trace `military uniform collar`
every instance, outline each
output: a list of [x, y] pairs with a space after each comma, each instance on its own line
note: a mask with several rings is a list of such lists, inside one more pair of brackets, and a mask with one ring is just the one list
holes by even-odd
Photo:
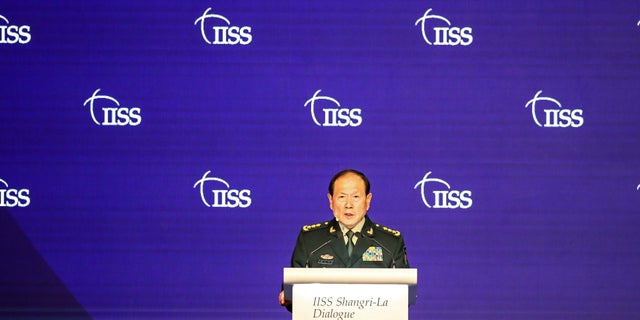
[[[374, 237], [376, 228], [374, 223], [369, 219], [368, 215], [365, 215], [364, 219], [357, 225], [351, 230], [355, 232], [354, 233], [359, 231], [369, 237]], [[340, 235], [344, 235], [349, 230], [345, 226], [340, 223], [335, 219], [332, 219], [331, 224], [329, 231], [332, 235], [338, 236], [337, 230], [340, 231]]]
[[[364, 222], [360, 230], [364, 234], [369, 237], [375, 237], [377, 229], [376, 228], [376, 224], [371, 221], [366, 214], [363, 220]], [[346, 229], [343, 234], [341, 227], [341, 225], [335, 218], [331, 220], [324, 223], [323, 224], [329, 226], [329, 233], [337, 237], [346, 234]], [[319, 227], [321, 224], [318, 224]]]
[[[354, 233], [361, 232], [362, 232], [364, 226], [366, 222], [366, 215], [362, 220], [351, 229]], [[345, 225], [340, 222], [338, 222], [338, 224], [343, 235], [346, 234], [349, 229]]]
[[365, 222], [361, 231], [363, 233], [367, 236], [369, 237], [373, 237], [375, 236], [374, 227], [374, 223], [369, 219], [368, 215], [366, 215], [364, 221], [365, 219]]

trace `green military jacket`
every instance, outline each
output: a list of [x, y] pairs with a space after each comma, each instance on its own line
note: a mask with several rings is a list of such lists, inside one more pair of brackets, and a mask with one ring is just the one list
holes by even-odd
[[334, 268], [408, 268], [409, 264], [407, 259], [405, 243], [400, 232], [372, 222], [366, 215], [361, 234], [358, 238], [351, 256], [348, 256], [344, 238], [338, 222], [334, 219], [321, 223], [304, 226], [300, 232], [292, 256], [291, 267]]

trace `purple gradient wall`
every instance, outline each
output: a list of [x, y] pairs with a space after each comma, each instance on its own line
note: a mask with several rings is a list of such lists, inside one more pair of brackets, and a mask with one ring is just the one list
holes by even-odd
[[0, 316], [11, 317], [35, 311], [47, 316], [78, 309], [80, 318], [286, 319], [290, 314], [276, 303], [284, 268], [288, 265], [299, 227], [331, 218], [325, 190], [333, 173], [353, 167], [369, 175], [374, 196], [369, 214], [374, 221], [403, 231], [411, 265], [419, 270], [418, 303], [409, 310], [411, 319], [626, 319], [640, 317], [640, 140], [640, 25], [640, 2], [558, 1], [423, 2], [337, 1], [128, 1], [63, 2], [13, 1], [0, 7], [0, 175], [1, 255]]

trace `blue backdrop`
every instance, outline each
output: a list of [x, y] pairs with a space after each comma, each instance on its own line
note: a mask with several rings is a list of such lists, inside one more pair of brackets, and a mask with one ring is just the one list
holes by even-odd
[[640, 142], [640, 89], [640, 4], [636, 1], [480, 1], [476, 2], [448, 1], [126, 1], [11, 1], [0, 6], [0, 241], [0, 316], [11, 317], [28, 314], [59, 315], [69, 312], [89, 318], [180, 318], [286, 319], [290, 314], [277, 304], [283, 268], [288, 266], [299, 227], [331, 218], [326, 195], [329, 178], [340, 169], [353, 168], [366, 172], [372, 183], [373, 200], [369, 215], [374, 221], [403, 231], [411, 265], [419, 270], [418, 303], [409, 310], [411, 319], [619, 319], [640, 317]]

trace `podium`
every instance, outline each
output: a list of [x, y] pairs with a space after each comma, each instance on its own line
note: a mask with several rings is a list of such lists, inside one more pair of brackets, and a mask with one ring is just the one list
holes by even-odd
[[417, 269], [412, 268], [392, 269], [366, 268], [284, 268], [284, 274], [283, 278], [285, 299], [293, 302], [292, 320], [329, 319], [404, 320], [408, 319], [408, 306], [416, 303]]

